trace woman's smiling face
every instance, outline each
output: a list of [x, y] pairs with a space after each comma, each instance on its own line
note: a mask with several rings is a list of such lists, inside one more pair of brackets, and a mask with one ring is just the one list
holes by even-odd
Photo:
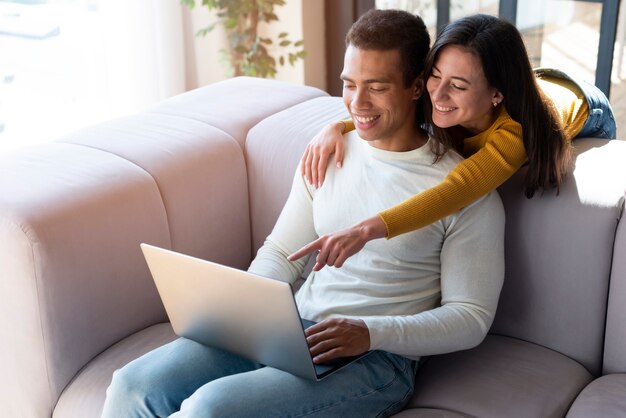
[[465, 128], [473, 134], [477, 134], [489, 128], [497, 116], [496, 109], [498, 104], [503, 100], [502, 94], [495, 88], [490, 86], [484, 74], [481, 62], [478, 56], [468, 49], [457, 45], [449, 45], [442, 48], [437, 57], [431, 73], [426, 84], [432, 104], [432, 120], [435, 125], [441, 128], [447, 128], [459, 125]]

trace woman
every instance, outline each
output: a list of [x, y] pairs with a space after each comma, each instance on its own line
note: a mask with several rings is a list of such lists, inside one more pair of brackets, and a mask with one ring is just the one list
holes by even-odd
[[[576, 82], [565, 74], [555, 70], [532, 70], [522, 38], [515, 26], [496, 17], [485, 15], [473, 15], [453, 22], [444, 28], [427, 56], [424, 74], [429, 100], [425, 99], [425, 117], [432, 130], [434, 140], [446, 149], [453, 148], [468, 158], [458, 164], [440, 184], [415, 196], [352, 227], [320, 238], [290, 256], [294, 260], [319, 249], [315, 271], [326, 265], [340, 267], [346, 259], [357, 252], [370, 240], [383, 237], [390, 238], [423, 227], [466, 206], [503, 183], [524, 164], [529, 164], [525, 181], [525, 195], [530, 198], [537, 192], [556, 186], [557, 193], [571, 159], [571, 140], [577, 136], [615, 138], [615, 122], [607, 98], [594, 86]], [[342, 140], [336, 124], [322, 133], [321, 137], [308, 146], [302, 161], [303, 174], [319, 188], [329, 155], [338, 147], [336, 162], [340, 165]], [[350, 130], [355, 126], [347, 121], [342, 123]]]

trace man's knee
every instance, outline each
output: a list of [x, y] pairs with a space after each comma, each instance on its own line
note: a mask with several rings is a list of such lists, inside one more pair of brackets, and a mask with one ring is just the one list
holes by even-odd
[[204, 388], [187, 399], [183, 402], [178, 416], [183, 417], [204, 418], [227, 417], [239, 417], [258, 416], [259, 411], [258, 406], [254, 414], [250, 415], [247, 411], [248, 407], [246, 400], [240, 397], [235, 393], [223, 390], [217, 384], [209, 384], [210, 388]]
[[107, 396], [107, 401], [117, 402], [116, 403], [129, 401], [138, 399], [144, 386], [137, 378], [137, 374], [132, 372], [126, 368], [127, 367], [114, 371], [112, 380], [106, 392]]

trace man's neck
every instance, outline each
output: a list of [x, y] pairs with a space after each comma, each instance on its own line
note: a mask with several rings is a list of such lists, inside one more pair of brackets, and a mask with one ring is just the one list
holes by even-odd
[[388, 151], [397, 152], [405, 152], [417, 149], [426, 144], [428, 140], [428, 135], [424, 130], [419, 127], [415, 127], [404, 132], [397, 132], [394, 137], [383, 140], [376, 140], [368, 141], [369, 145], [376, 148]]

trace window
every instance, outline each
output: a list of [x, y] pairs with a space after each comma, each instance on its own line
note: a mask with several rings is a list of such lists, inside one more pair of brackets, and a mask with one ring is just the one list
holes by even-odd
[[522, 1], [510, 0], [376, 0], [376, 8], [399, 8], [421, 15], [434, 36], [437, 27], [449, 20], [476, 13], [499, 15], [515, 22], [525, 41], [533, 66], [555, 67], [595, 84], [606, 92], [610, 90], [610, 99], [615, 112], [618, 127], [626, 125], [626, 90], [624, 62], [624, 50], [626, 39], [626, 12], [622, 6], [618, 16], [618, 0], [526, 0]]
[[184, 91], [184, 55], [181, 10], [177, 1], [127, 0], [36, 0], [0, 1], [0, 151], [50, 140], [70, 131], [105, 120], [139, 111], [159, 100]]

